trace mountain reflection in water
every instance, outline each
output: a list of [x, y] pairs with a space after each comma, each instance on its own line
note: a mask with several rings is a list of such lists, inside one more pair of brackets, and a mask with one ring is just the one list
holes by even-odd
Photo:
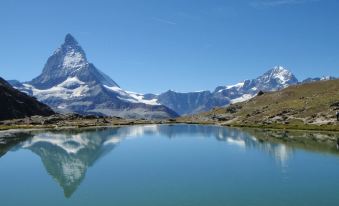
[[[3, 156], [9, 150], [28, 149], [40, 157], [46, 170], [58, 183], [63, 188], [65, 197], [71, 197], [84, 179], [88, 168], [92, 166], [100, 159], [117, 147], [124, 139], [142, 137], [146, 135], [153, 136], [164, 136], [170, 138], [179, 138], [182, 136], [195, 138], [199, 137], [206, 138], [214, 138], [227, 144], [244, 149], [255, 149], [268, 154], [277, 160], [282, 167], [286, 167], [289, 159], [293, 156], [295, 148], [299, 148], [339, 154], [331, 140], [337, 139], [337, 134], [318, 134], [301, 132], [271, 131], [229, 128], [213, 126], [185, 125], [148, 125], [144, 126], [134, 126], [117, 128], [83, 129], [77, 129], [57, 131], [50, 131], [27, 133], [26, 135], [20, 134], [21, 141], [15, 138], [16, 141], [8, 142], [0, 142], [0, 151]], [[325, 137], [320, 135], [325, 135], [329, 141], [323, 141]]]

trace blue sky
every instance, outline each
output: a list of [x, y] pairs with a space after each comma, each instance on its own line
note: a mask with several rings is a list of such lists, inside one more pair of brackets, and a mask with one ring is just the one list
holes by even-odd
[[170, 89], [181, 91], [194, 91], [214, 88], [219, 85], [231, 84], [257, 76], [276, 65], [282, 65], [288, 68], [300, 79], [308, 77], [327, 75], [339, 76], [339, 1], [335, 0], [191, 0], [106, 0], [87, 1], [83, 0], [60, 0], [56, 1], [42, 0], [21, 1], [17, 0], [0, 0], [0, 75], [6, 79], [30, 80], [39, 75], [47, 59], [62, 42], [66, 33], [71, 33], [83, 47], [90, 62], [107, 74], [125, 89], [140, 92], [161, 92]]

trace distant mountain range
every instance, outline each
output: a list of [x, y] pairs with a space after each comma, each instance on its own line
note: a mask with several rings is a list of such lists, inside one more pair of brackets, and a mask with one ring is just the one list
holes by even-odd
[[301, 83], [308, 83], [320, 81], [333, 80], [337, 79], [338, 78], [331, 76], [324, 76], [322, 77], [312, 78], [308, 78], [302, 81]]
[[332, 80], [337, 78], [331, 76], [316, 78], [309, 78], [303, 81], [299, 82], [297, 78], [288, 70], [281, 66], [276, 66], [255, 79], [243, 81], [234, 85], [222, 86], [217, 87], [213, 92], [209, 91], [205, 91], [181, 93], [170, 90], [159, 95], [150, 94], [144, 95], [144, 99], [156, 99], [160, 103], [175, 111], [180, 115], [190, 115], [208, 111], [216, 107], [222, 107], [231, 104], [245, 101], [254, 97], [261, 91], [268, 92], [277, 91], [288, 87], [292, 85], [308, 83], [318, 81]]
[[292, 85], [330, 79], [335, 77], [311, 78], [307, 79], [301, 82], [289, 71], [281, 66], [277, 66], [258, 77], [254, 79], [244, 81], [234, 85], [217, 87], [214, 91], [205, 91], [181, 93], [170, 90], [159, 95], [151, 94], [141, 94], [124, 90], [114, 81], [109, 77], [97, 69], [93, 64], [88, 62], [84, 51], [72, 35], [67, 34], [64, 43], [53, 54], [47, 61], [41, 74], [31, 81], [23, 83], [14, 80], [9, 81], [13, 86], [19, 90], [37, 98], [37, 99], [50, 106], [56, 111], [62, 113], [73, 112], [81, 114], [94, 114], [112, 116], [117, 116], [126, 118], [145, 118], [149, 119], [160, 118], [173, 118], [179, 115], [188, 115], [211, 110], [216, 107], [222, 107], [230, 104], [247, 100], [257, 95], [258, 91], [276, 91]]
[[159, 95], [145, 95], [145, 99], [151, 98], [152, 99], [157, 99], [158, 102], [172, 109], [181, 115], [188, 115], [211, 110], [213, 107], [221, 107], [229, 104], [247, 100], [255, 96], [260, 91], [275, 91], [298, 83], [298, 81], [292, 73], [280, 66], [277, 66], [255, 79], [245, 81], [234, 85], [217, 87], [213, 92], [208, 91], [181, 93], [172, 91], [168, 91]]
[[20, 118], [23, 118], [27, 116], [39, 115], [44, 116], [48, 116], [54, 114], [54, 111], [44, 104], [39, 102], [34, 98], [13, 88], [9, 83], [4, 80], [5, 79], [0, 78], [0, 120]]

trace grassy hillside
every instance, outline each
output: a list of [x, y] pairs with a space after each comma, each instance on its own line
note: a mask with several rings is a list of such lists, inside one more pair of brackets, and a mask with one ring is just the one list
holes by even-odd
[[283, 90], [275, 92], [265, 93], [248, 101], [236, 104], [223, 108], [218, 108], [208, 112], [188, 117], [183, 117], [178, 119], [179, 122], [204, 123], [217, 123], [225, 125], [236, 126], [258, 127], [275, 128], [308, 129], [323, 130], [339, 130], [339, 123], [336, 119], [336, 111], [339, 111], [339, 80], [330, 80], [311, 83], [301, 85], [291, 86]]

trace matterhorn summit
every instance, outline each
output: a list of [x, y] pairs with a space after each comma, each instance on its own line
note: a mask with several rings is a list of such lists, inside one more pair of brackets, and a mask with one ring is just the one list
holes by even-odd
[[178, 116], [175, 112], [159, 103], [154, 99], [144, 99], [143, 95], [136, 93], [123, 90], [118, 84], [88, 61], [85, 53], [81, 46], [71, 34], [67, 34], [63, 43], [48, 59], [41, 74], [29, 82], [13, 85], [18, 89], [33, 96], [52, 107], [55, 111], [65, 113], [73, 112], [83, 114], [92, 114], [110, 116], [117, 116], [127, 118], [169, 118]]
[[71, 34], [67, 34], [64, 43], [48, 58], [47, 62], [44, 67], [41, 75], [34, 79], [30, 82], [33, 86], [39, 89], [45, 89], [50, 88], [63, 82], [69, 78], [73, 78], [75, 77], [81, 81], [89, 83], [99, 83], [104, 84], [108, 86], [118, 86], [114, 81], [100, 71], [92, 64], [88, 62], [85, 52], [75, 39]]

